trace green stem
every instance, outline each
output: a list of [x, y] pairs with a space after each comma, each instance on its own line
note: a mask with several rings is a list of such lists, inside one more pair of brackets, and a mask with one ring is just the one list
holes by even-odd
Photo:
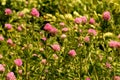
[[94, 66], [95, 77], [96, 75], [96, 80], [98, 80], [98, 78], [97, 73], [95, 68]]
[[26, 80], [28, 80], [27, 69], [28, 68], [27, 65], [28, 67], [27, 62], [27, 58], [26, 61]]
[[81, 53], [80, 55], [80, 80], [81, 80], [82, 68], [82, 62]]

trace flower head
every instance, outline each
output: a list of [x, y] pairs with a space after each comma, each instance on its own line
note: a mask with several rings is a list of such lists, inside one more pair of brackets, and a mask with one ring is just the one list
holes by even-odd
[[76, 51], [74, 50], [70, 50], [68, 53], [71, 57], [75, 57], [76, 55]]
[[64, 22], [60, 22], [60, 26], [65, 26], [65, 23]]
[[114, 76], [114, 80], [120, 80], [120, 76]]
[[17, 72], [21, 75], [22, 74], [22, 70], [20, 70]]
[[22, 31], [22, 27], [20, 26], [18, 26], [17, 29], [18, 31]]
[[89, 24], [94, 24], [95, 22], [94, 18], [90, 18]]
[[22, 60], [21, 59], [17, 59], [13, 61], [15, 62], [14, 63], [18, 66], [22, 66]]
[[78, 24], [82, 23], [82, 19], [80, 18], [75, 18], [74, 22]]
[[45, 30], [52, 34], [56, 34], [58, 31], [56, 28], [51, 25], [52, 24], [47, 23], [44, 27], [44, 31]]
[[65, 39], [67, 37], [66, 34], [62, 34], [61, 37], [63, 39]]
[[84, 39], [85, 42], [89, 42], [90, 40], [89, 36], [86, 36]]
[[8, 8], [6, 8], [5, 11], [5, 15], [11, 15], [12, 14], [12, 10]]
[[82, 19], [82, 23], [85, 24], [87, 21], [87, 17], [86, 16], [82, 16], [81, 19]]
[[105, 63], [107, 64], [105, 64], [107, 68], [111, 68], [111, 64], [107, 62]]
[[52, 34], [55, 34], [59, 31], [55, 28], [53, 26], [49, 32]]
[[24, 17], [24, 13], [22, 12], [20, 12], [19, 15], [20, 17]]
[[6, 80], [16, 80], [16, 78], [13, 72], [9, 72], [8, 74], [7, 72]]
[[53, 27], [52, 26], [52, 25], [48, 23], [44, 26], [44, 30], [45, 30], [49, 32], [51, 31]]
[[120, 42], [114, 41], [110, 41], [109, 44], [110, 47], [113, 48], [119, 48], [120, 46]]
[[53, 47], [51, 48], [55, 51], [60, 51], [60, 45], [58, 44], [54, 44], [50, 46]]
[[13, 43], [12, 39], [9, 38], [7, 41], [8, 44], [12, 45]]
[[40, 13], [39, 15], [39, 12], [36, 8], [32, 8], [31, 13], [32, 16], [39, 17]]
[[85, 80], [91, 80], [88, 76]]
[[1, 64], [0, 65], [0, 72], [4, 72], [5, 70], [4, 66]]
[[48, 39], [45, 37], [43, 37], [42, 40], [45, 41]]
[[106, 21], [110, 20], [111, 16], [109, 11], [105, 11], [105, 13], [104, 11], [102, 16], [105, 21]]
[[9, 30], [12, 29], [12, 25], [10, 24], [5, 24], [5, 28]]
[[4, 38], [1, 34], [0, 37], [0, 41], [4, 41]]
[[62, 28], [62, 32], [67, 32], [69, 29], [65, 27], [66, 28]]
[[92, 29], [89, 29], [88, 32], [91, 36], [92, 35], [96, 36], [97, 34], [96, 30]]
[[42, 58], [41, 63], [45, 65], [47, 62], [47, 60], [46, 59], [43, 59]]

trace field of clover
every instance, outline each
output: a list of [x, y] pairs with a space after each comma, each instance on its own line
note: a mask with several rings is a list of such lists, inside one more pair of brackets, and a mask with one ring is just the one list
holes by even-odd
[[0, 80], [120, 80], [120, 0], [0, 0]]

